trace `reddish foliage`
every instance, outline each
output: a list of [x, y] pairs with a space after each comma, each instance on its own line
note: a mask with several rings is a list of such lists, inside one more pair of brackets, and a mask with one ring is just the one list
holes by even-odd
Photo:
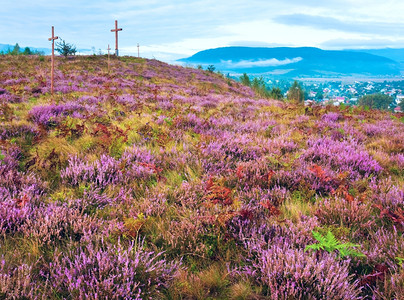
[[30, 200], [26, 194], [25, 194], [21, 197], [23, 198], [18, 198], [14, 199], [16, 203], [17, 207], [21, 208], [25, 206]]
[[273, 205], [271, 204], [269, 200], [264, 201], [260, 202], [260, 206], [261, 204], [264, 208], [268, 209], [270, 216], [279, 216], [281, 214], [280, 210]]
[[29, 170], [30, 167], [36, 164], [38, 157], [39, 156], [36, 156], [33, 158], [25, 164], [24, 168], [26, 169], [24, 170]]
[[341, 197], [350, 202], [354, 201], [354, 197], [348, 193], [348, 187], [346, 185], [342, 185], [342, 183], [336, 190], [332, 191], [332, 194], [337, 196]]
[[374, 269], [372, 273], [365, 275], [360, 281], [360, 286], [375, 286], [377, 281], [384, 281], [385, 279], [386, 274], [389, 270], [387, 266], [383, 264], [377, 264]]
[[[53, 148], [52, 152], [45, 158], [45, 162], [48, 162], [48, 165], [47, 165], [49, 169], [55, 169], [59, 168], [60, 169], [62, 165], [61, 161], [58, 154], [55, 152], [55, 148]], [[43, 165], [44, 167], [44, 162]]]
[[251, 221], [253, 218], [253, 212], [251, 210], [245, 209], [241, 209], [238, 213], [242, 220], [247, 220], [247, 219]]
[[158, 180], [165, 179], [161, 174], [163, 170], [164, 169], [160, 168], [153, 164], [148, 163], [138, 162], [138, 164], [142, 166], [150, 169], [153, 170], [154, 174], [157, 175]]
[[308, 170], [314, 173], [316, 177], [317, 177], [324, 182], [327, 182], [331, 180], [331, 178], [330, 177], [326, 175], [325, 171], [321, 168], [321, 166], [315, 164], [307, 169], [310, 169]]
[[377, 204], [374, 204], [371, 206], [380, 210], [380, 214], [379, 216], [381, 219], [385, 217], [386, 217], [392, 220], [394, 224], [399, 226], [402, 231], [404, 228], [404, 211], [400, 208], [395, 209], [395, 211], [394, 212], [390, 210], [385, 208], [381, 205]]
[[152, 92], [154, 97], [154, 101], [157, 101], [157, 97], [160, 89], [160, 87], [156, 85], [157, 86], [155, 86], [151, 88], [151, 92]]
[[108, 126], [108, 127], [103, 124], [99, 123], [96, 123], [95, 127], [93, 130], [93, 134], [94, 136], [98, 136], [100, 140], [100, 145], [105, 148], [107, 148], [116, 141], [120, 139], [121, 139], [120, 142], [123, 143], [127, 142], [127, 134], [130, 129], [130, 128], [126, 129], [125, 131], [116, 126], [112, 125]]
[[262, 187], [269, 188], [271, 183], [271, 180], [272, 178], [275, 173], [273, 170], [270, 170], [269, 172], [259, 177], [258, 185], [261, 185]]
[[206, 184], [206, 190], [209, 191], [212, 187], [214, 185], [212, 176], [210, 176]]
[[221, 212], [217, 214], [210, 214], [203, 216], [196, 217], [204, 223], [202, 224], [209, 225], [217, 225], [223, 227], [225, 227], [231, 219], [232, 220], [236, 215], [237, 217], [238, 213], [233, 211], [224, 211], [226, 212]]
[[268, 185], [269, 187], [272, 178], [275, 173], [273, 170], [271, 170], [267, 173], [266, 177], [267, 175], [267, 179]]
[[67, 136], [74, 137], [79, 137], [84, 133], [85, 129], [86, 129], [84, 124], [80, 125], [81, 124], [77, 124], [73, 127], [72, 127], [67, 124], [62, 123], [58, 125], [56, 129], [58, 130], [57, 135], [59, 137], [69, 137]]
[[207, 200], [214, 204], [231, 205], [233, 204], [233, 200], [231, 194], [232, 193], [231, 189], [230, 189], [226, 187], [216, 185], [213, 181], [212, 177], [210, 177], [207, 183], [206, 190], [207, 188], [207, 194], [205, 197]]
[[236, 170], [236, 176], [240, 179], [242, 179], [245, 175], [243, 172], [243, 168], [242, 166], [238, 166]]

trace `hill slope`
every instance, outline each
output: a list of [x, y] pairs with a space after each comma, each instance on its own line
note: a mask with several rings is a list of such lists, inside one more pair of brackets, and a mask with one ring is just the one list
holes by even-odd
[[401, 297], [404, 280], [404, 221], [404, 124], [387, 112], [338, 107], [304, 107], [267, 99], [257, 99], [250, 89], [214, 73], [170, 65], [154, 60], [127, 57], [111, 58], [109, 73], [107, 57], [91, 56], [56, 59], [55, 94], [50, 96], [49, 57], [2, 57], [0, 64], [0, 298], [11, 299], [116, 299], [277, 299], [282, 295], [295, 299], [351, 299], [379, 297], [392, 299]]
[[398, 62], [404, 63], [404, 48], [384, 48], [380, 49], [374, 49], [348, 50], [346, 51], [362, 52], [380, 56], [388, 58]]
[[306, 47], [296, 48], [283, 47], [275, 48], [228, 47], [201, 51], [188, 58], [181, 59], [182, 62], [197, 64], [213, 64], [219, 69], [225, 72], [248, 73], [252, 73], [283, 74], [287, 76], [323, 76], [332, 75], [336, 76], [359, 75], [373, 76], [386, 75], [400, 75], [400, 64], [390, 59], [372, 54], [359, 52], [322, 50], [317, 48]]

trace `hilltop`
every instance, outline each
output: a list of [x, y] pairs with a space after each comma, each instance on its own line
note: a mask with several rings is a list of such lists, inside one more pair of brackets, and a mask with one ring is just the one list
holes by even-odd
[[398, 114], [352, 107], [306, 106], [259, 98], [251, 89], [221, 75], [203, 70], [173, 66], [159, 61], [130, 57], [112, 57], [109, 70], [106, 56], [56, 57], [55, 94], [50, 96], [50, 57], [0, 56], [0, 298], [59, 299], [65, 298], [140, 299], [258, 299], [265, 298], [356, 299], [378, 297], [393, 299], [403, 295], [404, 273], [404, 125]]
[[395, 76], [400, 75], [400, 63], [388, 58], [364, 52], [341, 50], [323, 50], [311, 47], [295, 47], [297, 48], [285, 47], [269, 48], [263, 47], [225, 47], [201, 51], [187, 58], [179, 60], [184, 63], [201, 64], [206, 65], [211, 64], [215, 65], [220, 71], [240, 74], [240, 73], [273, 75], [289, 77], [293, 77], [297, 76], [301, 77], [354, 76]]

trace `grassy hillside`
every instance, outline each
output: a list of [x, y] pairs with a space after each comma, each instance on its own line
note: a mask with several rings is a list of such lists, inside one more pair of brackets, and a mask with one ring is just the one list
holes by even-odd
[[0, 64], [0, 298], [89, 299], [263, 299], [353, 299], [371, 297], [390, 299], [402, 297], [404, 280], [404, 124], [396, 117], [386, 112], [339, 107], [304, 107], [256, 97], [250, 89], [235, 82], [205, 71], [167, 65], [158, 61], [126, 57], [112, 59], [108, 74], [106, 57], [57, 58], [54, 96], [50, 95], [49, 58], [2, 56]]

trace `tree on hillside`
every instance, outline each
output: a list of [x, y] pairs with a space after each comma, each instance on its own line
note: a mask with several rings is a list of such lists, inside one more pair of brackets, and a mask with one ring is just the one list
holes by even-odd
[[379, 93], [374, 94], [366, 95], [365, 95], [358, 100], [358, 104], [361, 106], [367, 106], [370, 108], [376, 109], [387, 110], [390, 104], [393, 102], [393, 98], [387, 95]]
[[304, 101], [304, 92], [302, 88], [299, 83], [295, 80], [294, 82], [288, 91], [287, 98], [290, 101], [296, 103], [303, 103]]
[[13, 49], [9, 54], [13, 55], [17, 55], [21, 54], [20, 47], [18, 43], [17, 42]]
[[21, 54], [26, 55], [32, 55], [33, 53], [29, 47], [25, 47], [23, 53]]
[[251, 86], [252, 88], [259, 96], [264, 97], [269, 97], [269, 91], [268, 91], [264, 80], [262, 76], [260, 77], [255, 77], [251, 82]]
[[278, 87], [273, 87], [271, 91], [270, 92], [270, 97], [274, 99], [279, 100], [283, 99], [283, 95], [281, 89]]
[[208, 72], [213, 73], [215, 70], [216, 69], [214, 65], [210, 65], [207, 67], [207, 71], [210, 71]]
[[62, 38], [60, 42], [56, 42], [56, 46], [55, 50], [61, 54], [62, 55], [66, 57], [69, 55], [75, 55], [77, 51], [75, 46], [72, 44], [66, 43], [64, 39], [63, 41]]
[[251, 82], [249, 76], [245, 73], [240, 77], [240, 81], [243, 85], [248, 86], [252, 85], [251, 84]]

